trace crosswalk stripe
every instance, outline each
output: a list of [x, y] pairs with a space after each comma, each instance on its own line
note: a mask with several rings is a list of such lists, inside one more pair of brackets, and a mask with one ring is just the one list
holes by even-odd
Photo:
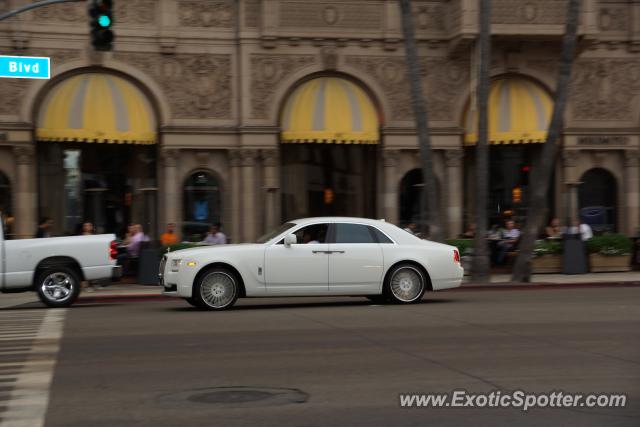
[[[56, 309], [54, 310], [24, 310], [21, 314], [0, 312], [0, 342], [0, 427], [38, 427], [43, 426], [49, 399], [49, 391], [52, 379], [67, 311], [66, 309]], [[29, 322], [29, 326], [12, 328], [15, 323], [19, 323], [20, 319]], [[6, 319], [10, 323], [3, 323]]]

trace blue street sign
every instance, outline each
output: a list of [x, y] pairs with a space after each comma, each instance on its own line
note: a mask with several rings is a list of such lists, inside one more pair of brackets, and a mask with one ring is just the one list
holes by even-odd
[[21, 78], [44, 79], [50, 79], [50, 58], [44, 57], [4, 56], [0, 54], [0, 78]]

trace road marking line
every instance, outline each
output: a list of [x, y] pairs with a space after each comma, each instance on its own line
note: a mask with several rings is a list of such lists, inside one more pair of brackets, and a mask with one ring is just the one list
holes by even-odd
[[[13, 375], [15, 382], [4, 411], [0, 411], [0, 427], [40, 427], [44, 425], [49, 399], [49, 393], [64, 327], [67, 309], [53, 309], [48, 311], [41, 317], [42, 322], [37, 334], [33, 334], [33, 340], [31, 347], [23, 362], [9, 362], [4, 365], [14, 367], [19, 363], [21, 368], [18, 374]], [[5, 353], [0, 350], [0, 355], [11, 355], [11, 350]], [[10, 378], [10, 373], [6, 373], [5, 377]], [[0, 369], [4, 366], [0, 362]], [[32, 334], [25, 334], [25, 336], [31, 336]]]

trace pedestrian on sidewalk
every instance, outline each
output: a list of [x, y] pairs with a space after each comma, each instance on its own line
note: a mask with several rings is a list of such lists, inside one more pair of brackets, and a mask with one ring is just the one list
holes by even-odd
[[175, 232], [175, 223], [168, 223], [167, 225], [166, 232], [162, 234], [160, 239], [163, 246], [168, 246], [173, 245], [178, 243], [178, 236]]
[[50, 229], [53, 224], [53, 220], [49, 217], [42, 217], [39, 222], [39, 224], [36, 232], [34, 236], [34, 238], [46, 238], [50, 237]]
[[227, 240], [226, 235], [220, 231], [221, 227], [220, 222], [215, 224], [211, 225], [209, 231], [206, 236], [202, 243], [213, 245], [218, 244], [226, 244]]

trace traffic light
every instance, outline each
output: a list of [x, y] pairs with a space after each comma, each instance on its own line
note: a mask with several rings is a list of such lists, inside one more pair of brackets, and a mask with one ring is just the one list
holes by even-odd
[[96, 50], [105, 51], [111, 50], [114, 37], [113, 31], [111, 29], [113, 22], [113, 13], [112, 15], [113, 4], [113, 0], [89, 0], [88, 5], [88, 13], [90, 18], [91, 38], [91, 42]]

